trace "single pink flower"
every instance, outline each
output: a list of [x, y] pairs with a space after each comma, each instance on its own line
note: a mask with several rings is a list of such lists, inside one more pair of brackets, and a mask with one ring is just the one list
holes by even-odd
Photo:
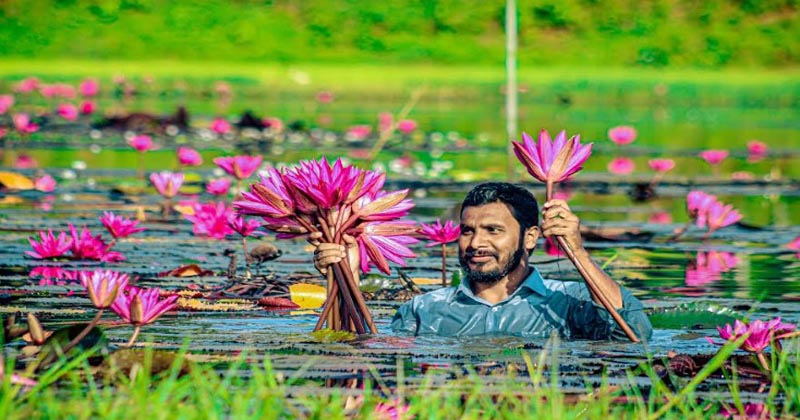
[[708, 234], [709, 234], [719, 229], [733, 224], [742, 219], [742, 215], [730, 205], [725, 205], [719, 202], [715, 202], [708, 207], [707, 214]]
[[361, 233], [356, 238], [359, 246], [361, 270], [365, 273], [370, 272], [370, 267], [374, 266], [387, 275], [391, 272], [388, 264], [389, 260], [401, 266], [406, 266], [405, 259], [415, 257], [415, 254], [406, 246], [418, 242], [418, 240], [406, 234], [417, 230], [415, 223], [410, 221], [384, 221], [382, 222], [369, 222], [361, 225]]
[[32, 169], [38, 167], [38, 163], [35, 158], [31, 157], [30, 155], [24, 154], [20, 154], [17, 158], [13, 166], [16, 169]]
[[145, 230], [143, 227], [138, 227], [139, 221], [137, 220], [130, 219], [115, 215], [113, 212], [105, 211], [100, 219], [101, 222], [112, 237], [116, 239], [123, 238]]
[[398, 122], [397, 127], [400, 132], [406, 135], [410, 135], [412, 133], [417, 129], [417, 124], [415, 120], [405, 119], [407, 120], [402, 120]]
[[368, 138], [371, 133], [372, 129], [369, 125], [356, 125], [349, 127], [345, 134], [345, 139], [349, 141], [362, 141]]
[[768, 146], [764, 143], [760, 141], [756, 140], [752, 140], [747, 143], [747, 147], [748, 153], [747, 161], [751, 163], [759, 161], [764, 159], [768, 152]]
[[583, 164], [591, 154], [592, 143], [585, 145], [580, 145], [580, 136], [576, 135], [567, 140], [565, 131], [561, 131], [553, 142], [547, 130], [542, 130], [539, 135], [538, 142], [534, 142], [528, 134], [523, 132], [523, 142], [512, 142], [516, 156], [523, 164], [531, 175], [538, 180], [547, 184], [557, 183], [566, 179], [581, 169]]
[[180, 147], [177, 149], [177, 153], [178, 159], [180, 164], [184, 166], [198, 166], [202, 164], [202, 158], [199, 152], [193, 148], [187, 147]]
[[332, 102], [334, 98], [334, 96], [332, 92], [328, 91], [321, 91], [317, 93], [316, 98], [319, 103], [327, 104]]
[[217, 118], [213, 120], [210, 128], [214, 132], [219, 135], [225, 135], [231, 131], [231, 127], [230, 123], [226, 120], [222, 118]]
[[690, 218], [696, 220], [697, 227], [702, 228], [706, 226], [708, 210], [711, 205], [718, 201], [716, 197], [699, 190], [692, 190], [687, 195], [687, 212]]
[[94, 113], [96, 109], [96, 104], [94, 101], [90, 100], [85, 100], [80, 104], [79, 108], [81, 114], [86, 115], [90, 115]]
[[82, 228], [81, 232], [79, 235], [73, 223], [68, 224], [72, 238], [70, 251], [73, 259], [82, 260], [92, 260], [110, 262], [118, 262], [126, 259], [120, 252], [110, 251], [110, 246], [103, 241], [100, 234], [93, 236], [90, 230], [86, 227]]
[[276, 117], [267, 117], [262, 120], [264, 127], [268, 129], [274, 133], [281, 133], [284, 129], [284, 125], [282, 120]]
[[212, 195], [220, 196], [228, 194], [232, 181], [228, 178], [221, 178], [209, 180], [206, 186], [206, 192]]
[[239, 156], [225, 157], [219, 157], [214, 159], [213, 162], [227, 173], [232, 176], [240, 180], [248, 178], [256, 171], [261, 164], [263, 159], [261, 155], [252, 156], [240, 155]]
[[798, 236], [792, 241], [788, 244], [785, 246], [791, 250], [800, 251], [800, 236]]
[[119, 293], [111, 306], [112, 310], [125, 321], [135, 326], [142, 326], [153, 322], [162, 315], [176, 307], [176, 302], [179, 296], [174, 294], [160, 300], [161, 292], [159, 288], [154, 288], [144, 289], [129, 285], [124, 290]]
[[15, 87], [15, 91], [22, 93], [29, 93], [34, 91], [38, 89], [40, 83], [38, 79], [34, 77], [29, 77], [19, 82]]
[[637, 131], [633, 127], [627, 126], [617, 126], [609, 129], [608, 134], [609, 139], [613, 142], [618, 145], [626, 145], [632, 143], [636, 139], [637, 135]]
[[39, 130], [39, 126], [31, 121], [28, 114], [22, 113], [12, 114], [12, 119], [15, 129], [21, 133], [25, 134], [29, 134], [35, 132]]
[[661, 211], [655, 213], [649, 218], [648, 222], [655, 224], [668, 224], [672, 223], [672, 217], [670, 213]]
[[91, 97], [96, 96], [99, 92], [99, 84], [96, 80], [92, 79], [86, 79], [80, 83], [79, 88], [80, 94], [85, 97]]
[[243, 217], [238, 215], [233, 215], [228, 222], [229, 227], [233, 230], [240, 235], [244, 237], [251, 236], [255, 236], [263, 234], [257, 230], [261, 225], [259, 221], [255, 219], [247, 219]]
[[35, 179], [34, 186], [35, 189], [42, 192], [51, 192], [55, 190], [56, 185], [56, 181], [50, 175], [47, 174]]
[[184, 181], [184, 173], [175, 173], [168, 171], [163, 171], [161, 172], [155, 172], [150, 174], [150, 180], [158, 192], [165, 198], [171, 198], [177, 195]]
[[154, 145], [152, 139], [149, 135], [141, 134], [143, 135], [137, 135], [127, 142], [129, 145], [139, 152], [145, 152], [154, 149]]
[[194, 215], [185, 215], [185, 218], [193, 223], [193, 233], [198, 236], [206, 236], [217, 239], [223, 239], [228, 235], [235, 233], [229, 224], [229, 222], [235, 215], [232, 209], [227, 207], [223, 201], [216, 203], [195, 204], [194, 209]]
[[717, 165], [727, 158], [730, 153], [726, 150], [704, 150], [698, 155], [708, 163], [713, 166], [713, 165]]
[[429, 224], [421, 223], [420, 233], [429, 240], [428, 244], [425, 246], [429, 247], [449, 243], [458, 240], [460, 233], [460, 226], [451, 220], [447, 220], [444, 225], [441, 222], [438, 218], [435, 223]]
[[15, 99], [14, 101], [14, 96], [9, 94], [3, 94], [5, 95], [0, 95], [0, 114], [4, 114], [14, 105]]
[[98, 269], [92, 272], [81, 273], [80, 278], [81, 283], [86, 289], [89, 297], [95, 307], [99, 309], [105, 309], [111, 307], [120, 292], [124, 290], [128, 285], [129, 279], [129, 275], [109, 270]]
[[68, 121], [75, 121], [78, 117], [78, 110], [76, 106], [72, 104], [67, 103], [63, 103], [58, 105], [57, 110], [58, 115], [64, 119]]
[[[723, 327], [717, 327], [720, 337], [728, 342], [735, 341], [749, 332], [749, 335], [742, 344], [740, 348], [746, 351], [758, 354], [762, 353], [771, 343], [775, 339], [779, 339], [793, 331], [796, 327], [792, 324], [782, 323], [780, 316], [767, 322], [756, 320], [746, 324], [736, 319], [733, 326], [727, 324]], [[712, 344], [720, 344], [707, 337], [706, 340]]]
[[36, 241], [32, 237], [28, 239], [33, 251], [25, 251], [25, 254], [36, 259], [42, 259], [57, 258], [63, 256], [71, 247], [71, 240], [67, 237], [66, 233], [62, 232], [56, 237], [53, 233], [52, 229], [48, 229], [47, 234], [43, 231], [39, 231], [40, 241]]
[[672, 170], [675, 166], [674, 160], [670, 159], [652, 159], [647, 162], [653, 171], [664, 173]]
[[378, 403], [374, 409], [372, 418], [378, 420], [395, 420], [408, 418], [406, 415], [410, 408], [409, 405], [403, 403], [398, 400], [394, 400], [394, 401]]
[[608, 171], [614, 174], [619, 175], [627, 175], [633, 172], [635, 168], [635, 164], [631, 159], [623, 157], [619, 157], [613, 159], [608, 166]]
[[378, 117], [378, 126], [381, 133], [391, 130], [393, 126], [393, 115], [388, 112], [381, 112]]

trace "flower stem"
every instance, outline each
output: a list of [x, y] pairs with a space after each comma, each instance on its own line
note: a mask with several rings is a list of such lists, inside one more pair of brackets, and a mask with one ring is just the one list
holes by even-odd
[[768, 362], [765, 357], [763, 353], [757, 353], [757, 359], [759, 363], [764, 370], [768, 372], [771, 370]]
[[442, 272], [442, 287], [446, 287], [447, 286], [446, 265], [446, 244], [442, 242], [442, 260], [441, 258], [442, 264], [441, 270]]
[[247, 244], [246, 240], [246, 236], [242, 236], [242, 242], [244, 254], [245, 268], [245, 278], [249, 279], [251, 277], [250, 268], [250, 258], [248, 254]]
[[141, 326], [137, 325], [135, 328], [133, 333], [129, 341], [125, 346], [126, 347], [132, 347], [138, 336], [141, 330]]
[[61, 350], [64, 354], [80, 342], [84, 338], [85, 338], [92, 329], [96, 326], [100, 319], [105, 309], [102, 308], [98, 310], [95, 316], [85, 328], [74, 338], [64, 347]]

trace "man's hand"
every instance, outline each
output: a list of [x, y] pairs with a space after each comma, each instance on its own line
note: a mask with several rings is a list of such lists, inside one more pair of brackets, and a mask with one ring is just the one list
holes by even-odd
[[572, 250], [577, 251], [583, 249], [582, 238], [580, 232], [580, 220], [569, 208], [566, 202], [560, 199], [553, 199], [544, 204], [542, 212], [542, 222], [541, 229], [544, 237], [558, 236], [562, 236]]
[[350, 254], [349, 262], [352, 268], [355, 272], [359, 265], [359, 254], [356, 241], [351, 235], [343, 235], [343, 240], [347, 243], [347, 247], [336, 243], [321, 242], [322, 232], [316, 232], [309, 235], [309, 242], [316, 247], [313, 258], [314, 266], [322, 275], [326, 275], [328, 270], [329, 265], [338, 263]]

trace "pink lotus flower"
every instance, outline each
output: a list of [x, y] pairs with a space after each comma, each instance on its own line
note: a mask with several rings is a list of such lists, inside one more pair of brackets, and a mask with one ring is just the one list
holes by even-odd
[[398, 122], [397, 127], [400, 132], [406, 135], [410, 135], [412, 133], [417, 129], [417, 124], [415, 120], [405, 119], [407, 120], [402, 120]]
[[187, 147], [180, 147], [177, 149], [177, 153], [178, 159], [180, 164], [184, 166], [198, 166], [202, 164], [202, 158], [199, 152], [193, 148]]
[[393, 115], [388, 112], [381, 112], [378, 117], [378, 123], [379, 131], [382, 133], [393, 129]]
[[178, 295], [173, 295], [169, 296], [164, 299], [160, 299], [161, 292], [159, 288], [153, 288], [145, 289], [132, 286], [127, 286], [117, 297], [111, 306], [112, 310], [125, 321], [135, 326], [139, 327], [153, 322], [163, 314], [175, 308]]
[[727, 150], [705, 150], [700, 153], [699, 156], [712, 166], [717, 165], [723, 161], [724, 159], [728, 157], [729, 153]]
[[553, 142], [547, 130], [542, 130], [539, 135], [538, 142], [534, 142], [527, 133], [523, 133], [523, 142], [512, 142], [516, 156], [523, 164], [531, 175], [538, 180], [547, 184], [557, 183], [566, 179], [581, 169], [583, 164], [591, 154], [592, 143], [585, 145], [580, 145], [580, 135], [573, 136], [567, 142], [565, 131], [561, 131]]
[[263, 159], [261, 155], [252, 156], [240, 155], [239, 156], [225, 157], [218, 157], [212, 161], [230, 175], [240, 180], [248, 178], [256, 171], [261, 164]]
[[742, 219], [742, 215], [734, 209], [732, 205], [725, 205], [719, 202], [715, 202], [708, 207], [707, 213], [708, 235], [719, 229], [733, 224]]
[[460, 226], [456, 224], [451, 220], [446, 221], [443, 226], [439, 218], [435, 223], [431, 224], [422, 223], [421, 226], [420, 233], [427, 238], [430, 242], [425, 246], [430, 247], [455, 241], [460, 237]]
[[619, 157], [614, 159], [609, 163], [608, 168], [609, 172], [618, 175], [627, 175], [633, 172], [635, 168], [635, 164], [631, 159], [623, 157]]
[[729, 271], [737, 266], [739, 262], [734, 253], [727, 252], [707, 251], [709, 252], [698, 251], [695, 260], [689, 262], [686, 269], [685, 276], [685, 285], [692, 287], [699, 287], [722, 279], [721, 274]]
[[212, 195], [219, 196], [228, 194], [232, 181], [228, 178], [221, 178], [209, 180], [206, 186], [206, 192]]
[[325, 104], [330, 103], [333, 101], [334, 97], [333, 93], [328, 91], [320, 91], [316, 96], [316, 98], [319, 103], [323, 103]]
[[79, 107], [80, 111], [81, 114], [86, 115], [90, 115], [94, 113], [96, 109], [96, 105], [94, 101], [90, 100], [86, 100], [81, 103]]
[[17, 158], [13, 166], [14, 168], [19, 169], [32, 169], [38, 167], [38, 162], [34, 158], [29, 155], [25, 154], [20, 154]]
[[214, 132], [219, 135], [225, 135], [231, 131], [231, 127], [230, 123], [226, 120], [222, 118], [216, 118], [212, 123], [210, 129]]
[[5, 95], [0, 95], [0, 114], [5, 114], [14, 104], [14, 96], [9, 94], [3, 94]]
[[648, 220], [649, 223], [658, 224], [668, 224], [672, 223], [672, 217], [670, 213], [662, 211], [660, 211], [653, 214]]
[[647, 162], [652, 170], [663, 173], [672, 170], [675, 166], [674, 160], [670, 159], [652, 159]]
[[39, 232], [40, 239], [39, 243], [31, 237], [29, 241], [33, 251], [25, 251], [25, 254], [36, 259], [42, 259], [57, 258], [63, 256], [71, 247], [71, 241], [64, 232], [59, 233], [58, 238], [54, 235], [52, 230], [49, 228], [46, 235], [43, 230]]
[[78, 117], [78, 110], [76, 106], [72, 104], [67, 103], [63, 103], [58, 105], [57, 110], [58, 115], [64, 119], [68, 121], [75, 121]]
[[175, 173], [168, 171], [150, 173], [150, 180], [160, 194], [165, 198], [171, 198], [177, 195], [184, 181], [184, 173]]
[[374, 409], [372, 418], [378, 420], [395, 420], [407, 418], [406, 415], [410, 408], [408, 404], [404, 404], [398, 400], [395, 400], [390, 402], [384, 402], [378, 403]]
[[193, 231], [195, 235], [202, 236], [206, 236], [217, 239], [224, 239], [226, 235], [232, 234], [235, 232], [228, 223], [235, 215], [232, 210], [225, 205], [222, 201], [215, 203], [196, 204], [194, 207], [194, 214], [185, 216], [185, 218], [193, 223]]
[[111, 236], [115, 239], [123, 238], [145, 230], [143, 227], [138, 227], [139, 221], [137, 220], [130, 219], [115, 215], [113, 212], [105, 211], [100, 219], [101, 222]]
[[262, 233], [257, 230], [261, 225], [260, 221], [253, 219], [245, 219], [243, 216], [234, 215], [228, 220], [228, 224], [231, 229], [240, 235], [244, 237], [261, 235]]
[[120, 292], [128, 286], [129, 279], [128, 275], [108, 270], [99, 269], [92, 272], [85, 273], [81, 273], [80, 278], [81, 283], [86, 289], [89, 297], [95, 307], [99, 309], [105, 309], [111, 307]]
[[[759, 320], [755, 320], [747, 324], [743, 323], [739, 320], [735, 320], [734, 325], [727, 324], [723, 327], [717, 327], [720, 337], [728, 342], [735, 341], [744, 335], [750, 333], [740, 348], [746, 351], [758, 354], [762, 353], [771, 343], [775, 339], [781, 339], [796, 329], [795, 325], [782, 323], [780, 316], [767, 322]], [[725, 343], [716, 343], [711, 338], [706, 337], [707, 341], [712, 344], [721, 345]]]
[[34, 188], [39, 191], [47, 193], [55, 190], [56, 182], [50, 175], [46, 174], [34, 180]]
[[345, 139], [349, 141], [362, 141], [369, 137], [371, 133], [372, 129], [369, 125], [356, 125], [349, 127], [345, 134]]
[[110, 251], [110, 246], [103, 241], [100, 235], [92, 236], [90, 229], [83, 227], [79, 235], [77, 230], [73, 224], [69, 223], [68, 225], [70, 229], [72, 239], [70, 251], [73, 259], [82, 260], [92, 260], [108, 262], [118, 262], [126, 259], [120, 252]]
[[699, 190], [689, 191], [687, 195], [687, 211], [691, 219], [695, 219], [698, 228], [705, 227], [707, 220], [708, 208], [717, 201], [716, 197]]
[[274, 168], [269, 168], [266, 175], [262, 175], [259, 183], [251, 184], [249, 192], [242, 192], [243, 200], [234, 202], [234, 206], [239, 214], [245, 214], [254, 215], [276, 219], [284, 218], [295, 214], [295, 203], [293, 198], [289, 191], [287, 180], [281, 172]]
[[96, 80], [92, 79], [86, 79], [80, 83], [79, 88], [80, 94], [85, 97], [91, 97], [96, 96], [99, 92], [99, 84]]
[[800, 236], [798, 236], [792, 241], [788, 244], [785, 246], [791, 250], [800, 251]]
[[19, 82], [15, 87], [15, 91], [22, 93], [29, 93], [34, 91], [38, 89], [40, 83], [38, 79], [34, 77], [29, 77]]
[[132, 147], [139, 152], [145, 152], [154, 149], [153, 141], [149, 135], [137, 135], [127, 142]]
[[35, 132], [39, 130], [39, 126], [31, 121], [29, 115], [21, 112], [17, 114], [13, 114], [12, 119], [15, 129], [19, 132], [25, 134], [29, 134]]
[[760, 141], [756, 140], [752, 140], [747, 143], [747, 147], [748, 153], [747, 161], [751, 163], [759, 161], [764, 159], [768, 152], [768, 146], [764, 143]]
[[415, 258], [415, 254], [406, 246], [418, 242], [418, 240], [407, 235], [417, 229], [414, 223], [409, 221], [384, 221], [382, 222], [370, 222], [363, 225], [361, 234], [356, 238], [359, 246], [361, 269], [364, 273], [368, 273], [372, 265], [387, 275], [391, 272], [388, 263], [390, 261], [405, 267], [405, 258]]
[[632, 143], [636, 139], [637, 135], [637, 131], [633, 127], [627, 126], [617, 126], [609, 129], [608, 134], [609, 139], [613, 142], [618, 145], [626, 145]]
[[262, 120], [264, 127], [268, 129], [274, 133], [279, 133], [283, 131], [284, 125], [281, 119], [274, 117], [267, 117]]

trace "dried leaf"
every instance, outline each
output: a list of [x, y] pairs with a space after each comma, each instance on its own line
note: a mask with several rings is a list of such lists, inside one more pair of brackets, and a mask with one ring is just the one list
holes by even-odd
[[327, 297], [327, 291], [325, 287], [306, 283], [297, 283], [290, 286], [291, 300], [301, 308], [308, 309], [313, 309], [321, 307], [324, 303]]
[[179, 267], [169, 271], [162, 272], [157, 275], [160, 277], [184, 277], [205, 276], [209, 276], [214, 274], [211, 270], [202, 269], [199, 265], [195, 264], [189, 264], [187, 265], [183, 265]]
[[258, 300], [258, 304], [266, 309], [297, 309], [301, 307], [298, 304], [289, 299], [281, 297], [264, 297]]
[[4, 186], [9, 189], [18, 190], [29, 190], [34, 188], [34, 181], [26, 176], [12, 172], [0, 171], [0, 183]]
[[233, 311], [243, 311], [256, 309], [252, 302], [247, 300], [239, 299], [222, 300], [210, 302], [198, 299], [180, 297], [176, 302], [179, 308], [183, 310], [214, 311], [220, 311], [224, 312]]

